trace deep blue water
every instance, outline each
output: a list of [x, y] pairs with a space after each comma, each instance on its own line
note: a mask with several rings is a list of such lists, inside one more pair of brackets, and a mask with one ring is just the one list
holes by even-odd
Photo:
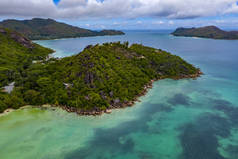
[[28, 159], [34, 158], [45, 159], [127, 159], [136, 159], [238, 159], [238, 41], [205, 39], [198, 38], [176, 37], [169, 35], [169, 31], [127, 31], [125, 36], [109, 36], [43, 41], [37, 41], [38, 43], [56, 50], [55, 56], [60, 57], [68, 56], [78, 53], [87, 45], [92, 44], [115, 41], [128, 41], [131, 43], [140, 43], [165, 50], [182, 57], [186, 60], [200, 68], [204, 72], [203, 76], [195, 80], [190, 79], [176, 80], [166, 79], [154, 83], [153, 87], [146, 96], [142, 97], [140, 102], [133, 107], [114, 111], [109, 115], [106, 114], [99, 117], [79, 117], [73, 114], [69, 114], [60, 110], [56, 111], [46, 111], [35, 109], [25, 109], [14, 112], [0, 118], [0, 156], [5, 159], [17, 158]]

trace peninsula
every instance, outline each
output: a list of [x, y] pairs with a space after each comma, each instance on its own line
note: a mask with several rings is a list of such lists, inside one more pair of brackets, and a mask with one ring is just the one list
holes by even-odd
[[222, 39], [233, 40], [238, 39], [238, 31], [226, 31], [222, 30], [215, 26], [205, 26], [207, 27], [193, 28], [179, 28], [175, 30], [172, 34], [172, 35], [176, 36], [193, 37], [207, 38], [216, 39]]
[[35, 44], [26, 38], [17, 33], [4, 29], [0, 29], [0, 40], [5, 42], [0, 44], [0, 53], [1, 57], [0, 68], [1, 81], [2, 87], [9, 84], [14, 85], [14, 89], [10, 92], [0, 92], [0, 110], [1, 112], [9, 108], [19, 108], [25, 105], [40, 106], [46, 104], [60, 107], [70, 112], [75, 112], [81, 115], [98, 115], [104, 112], [109, 112], [114, 108], [121, 108], [133, 105], [137, 98], [145, 94], [148, 88], [152, 88], [152, 82], [156, 80], [167, 78], [177, 79], [186, 78], [196, 78], [201, 74], [200, 70], [177, 56], [162, 50], [144, 46], [140, 44], [133, 44], [129, 46], [128, 42], [122, 43], [118, 42], [110, 43], [105, 43], [101, 45], [88, 46], [80, 53], [73, 56], [60, 59], [46, 57], [53, 51]]
[[0, 26], [3, 27], [16, 31], [22, 34], [31, 40], [47, 40], [54, 39], [67, 38], [86, 37], [95, 36], [116, 35], [124, 35], [123, 31], [110, 30], [94, 31], [77, 27], [60, 22], [58, 22], [52, 19], [47, 19], [35, 18], [31, 20], [5, 20], [1, 22], [0, 21]]

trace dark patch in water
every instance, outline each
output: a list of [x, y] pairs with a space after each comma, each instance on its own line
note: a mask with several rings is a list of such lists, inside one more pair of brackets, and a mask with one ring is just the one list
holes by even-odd
[[231, 105], [233, 104], [225, 100], [212, 100], [212, 101], [214, 108], [225, 113], [228, 117], [230, 120], [230, 121], [233, 125], [233, 126], [237, 127], [238, 125], [238, 107], [233, 105]]
[[237, 159], [238, 157], [238, 146], [236, 145], [230, 145], [225, 149], [226, 153], [227, 151], [231, 158], [232, 156], [232, 159]]
[[156, 104], [148, 104], [150, 103], [146, 104], [146, 106], [149, 107], [143, 110], [142, 111], [143, 114], [141, 115], [150, 116], [148, 115], [153, 114], [159, 112], [169, 112], [173, 111], [173, 108], [172, 107], [168, 105]]
[[210, 101], [214, 104], [213, 105], [217, 107], [222, 106], [228, 106], [226, 107], [232, 106], [232, 102], [231, 104], [229, 101], [218, 99], [214, 99], [216, 100], [212, 100]]
[[44, 127], [39, 129], [35, 132], [36, 137], [37, 136], [39, 136], [41, 134], [45, 134], [50, 132], [51, 130], [51, 128], [46, 128]]
[[216, 98], [220, 98], [222, 96], [220, 94], [212, 90], [205, 90], [204, 88], [200, 88], [202, 89], [198, 90], [200, 93], [201, 94], [205, 96], [208, 96]]
[[173, 97], [168, 100], [168, 104], [169, 103], [173, 105], [179, 105], [177, 104], [188, 106], [190, 105], [190, 98], [189, 97], [182, 94], [175, 94], [174, 97]]
[[142, 152], [138, 152], [138, 158], [141, 159], [156, 159], [154, 156], [149, 153]]
[[[145, 123], [142, 122], [140, 126], [136, 121], [132, 121], [134, 122], [129, 122], [118, 127], [109, 129], [96, 129], [95, 131], [95, 135], [91, 141], [90, 140], [89, 145], [81, 149], [75, 151], [69, 154], [64, 158], [69, 159], [75, 159], [96, 158], [113, 158], [113, 155], [120, 154], [125, 154], [133, 151], [134, 147], [134, 143], [132, 139], [128, 139], [126, 136], [132, 131], [136, 130], [141, 131], [141, 129], [145, 129], [146, 131]], [[120, 140], [123, 139], [123, 142]]]
[[[122, 131], [115, 132], [111, 131], [106, 131], [99, 129], [95, 131], [96, 137], [95, 139], [91, 141], [89, 146], [75, 151], [66, 156], [67, 159], [77, 159], [96, 158], [114, 158], [114, 154], [115, 155], [118, 153], [126, 154], [127, 153], [133, 151], [134, 145], [134, 143], [132, 139], [126, 139], [121, 143], [119, 138], [121, 135]], [[109, 153], [107, 155], [103, 154], [105, 153]]]
[[226, 119], [216, 115], [208, 113], [205, 114], [200, 116], [196, 122], [197, 123], [191, 123], [186, 125], [182, 128], [183, 132], [180, 137], [181, 143], [183, 147], [183, 151], [182, 158], [185, 159], [224, 159], [224, 157], [220, 155], [217, 149], [219, 145], [218, 140], [216, 136], [228, 137], [230, 134], [230, 130], [231, 126], [227, 120]]
[[[131, 139], [127, 136], [134, 132], [148, 132], [149, 130], [147, 123], [155, 113], [163, 111], [167, 112], [172, 110], [169, 106], [165, 105], [155, 104], [149, 104], [148, 102], [147, 107], [146, 106], [141, 113], [141, 117], [140, 118], [136, 120], [123, 123], [118, 126], [114, 128], [106, 129], [95, 129], [94, 132], [95, 135], [86, 147], [80, 148], [79, 149], [69, 153], [65, 156], [65, 159], [89, 159], [93, 158], [102, 159], [110, 159], [115, 158], [118, 154], [122, 154], [133, 153], [135, 144], [132, 139]], [[148, 154], [138, 153], [137, 152], [138, 158], [151, 158], [153, 157]]]

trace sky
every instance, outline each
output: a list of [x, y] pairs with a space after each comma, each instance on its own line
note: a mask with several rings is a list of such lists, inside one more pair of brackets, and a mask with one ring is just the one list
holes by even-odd
[[209, 25], [214, 25], [226, 29], [234, 29], [238, 30], [238, 0], [0, 0], [0, 20], [9, 19], [30, 19], [35, 17], [44, 18], [52, 18], [62, 22], [64, 22], [81, 27], [91, 29], [126, 29], [130, 30], [137, 29], [173, 29], [179, 27], [197, 27]]

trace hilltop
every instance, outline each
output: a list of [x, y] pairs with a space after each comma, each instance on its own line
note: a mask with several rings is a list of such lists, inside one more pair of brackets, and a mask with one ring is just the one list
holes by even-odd
[[137, 44], [130, 45], [127, 43], [122, 44], [119, 42], [115, 43], [107, 43], [100, 45], [88, 46], [80, 53], [74, 56], [57, 59], [44, 60], [38, 63], [33, 64], [24, 70], [24, 75], [18, 77], [15, 84], [15, 88], [11, 94], [6, 94], [2, 100], [2, 104], [6, 106], [2, 110], [7, 107], [11, 107], [15, 108], [26, 105], [41, 105], [48, 104], [61, 107], [70, 112], [76, 112], [83, 115], [97, 115], [103, 112], [108, 112], [110, 109], [131, 106], [138, 97], [145, 94], [148, 88], [151, 88], [151, 85], [154, 80], [169, 78], [177, 79], [184, 78], [193, 78], [198, 77], [201, 73], [199, 69], [188, 63], [179, 57], [162, 50], [152, 48]]
[[81, 28], [70, 25], [60, 22], [58, 22], [52, 19], [47, 19], [35, 18], [31, 20], [5, 20], [1, 22], [0, 21], [0, 26], [16, 31], [22, 34], [28, 38], [32, 40], [46, 40], [53, 39], [68, 38], [85, 37], [94, 36], [115, 35], [124, 35], [124, 33], [120, 31], [112, 30], [93, 31], [91, 30]]
[[217, 39], [222, 39], [233, 40], [238, 39], [238, 31], [226, 31], [222, 30], [215, 26], [205, 26], [207, 27], [193, 28], [179, 28], [175, 30], [172, 34], [172, 35], [177, 36], [194, 37], [208, 38]]

